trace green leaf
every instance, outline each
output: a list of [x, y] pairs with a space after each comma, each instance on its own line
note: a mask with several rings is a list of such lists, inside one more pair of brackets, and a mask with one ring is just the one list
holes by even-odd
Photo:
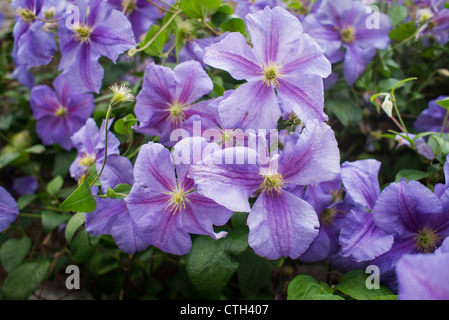
[[220, 23], [220, 28], [224, 31], [235, 32], [239, 32], [243, 34], [245, 34], [246, 30], [245, 23], [242, 19], [238, 18], [233, 18], [229, 20], [221, 24]]
[[38, 196], [34, 194], [24, 194], [19, 197], [17, 201], [18, 209], [21, 210], [28, 206], [31, 203], [35, 200]]
[[91, 235], [85, 230], [83, 229], [75, 236], [70, 246], [70, 250], [72, 258], [75, 263], [81, 263], [87, 261], [93, 254], [100, 240], [100, 237]]
[[115, 186], [113, 190], [117, 193], [125, 194], [129, 194], [129, 193], [131, 190], [132, 186], [127, 184], [119, 184]]
[[447, 134], [443, 134], [441, 138], [438, 134], [433, 134], [428, 141], [429, 146], [431, 146], [435, 154], [441, 153], [444, 156], [448, 154], [449, 154], [449, 135]]
[[26, 152], [35, 154], [39, 154], [45, 151], [45, 147], [43, 145], [37, 144], [39, 145], [34, 145], [24, 150]]
[[96, 201], [92, 196], [90, 188], [86, 180], [84, 180], [70, 196], [61, 203], [60, 209], [64, 211], [85, 212], [90, 212], [96, 210]]
[[398, 172], [395, 179], [395, 182], [399, 182], [402, 178], [405, 178], [407, 182], [411, 181], [413, 180], [418, 181], [427, 177], [428, 177], [429, 173], [418, 170], [410, 169], [403, 169]]
[[366, 285], [366, 280], [369, 275], [362, 270], [353, 270], [343, 275], [340, 280], [340, 283], [334, 286], [335, 289], [352, 298], [356, 300], [372, 300], [378, 297], [382, 296], [393, 295], [393, 293], [385, 286], [381, 284], [379, 289], [368, 289]]
[[292, 280], [290, 282], [287, 289], [287, 300], [312, 300], [317, 295], [329, 295], [333, 293], [333, 289], [328, 286], [327, 284], [318, 282], [316, 279], [311, 276], [307, 275], [298, 275]]
[[114, 125], [114, 130], [118, 133], [124, 135], [128, 135], [131, 133], [132, 129], [131, 129], [133, 125], [137, 122], [137, 120], [133, 114], [132, 114], [127, 115], [127, 116], [116, 121]]
[[51, 259], [39, 259], [35, 260], [29, 260], [24, 262], [19, 265], [6, 277], [1, 289], [1, 293], [2, 299], [11, 300], [23, 300], [28, 299], [31, 294], [35, 291], [38, 286], [45, 278], [49, 270], [51, 263]]
[[2, 168], [11, 163], [15, 160], [19, 158], [22, 155], [18, 152], [7, 152], [9, 153], [2, 154], [0, 157], [0, 168]]
[[118, 197], [117, 193], [111, 188], [110, 187], [107, 189], [106, 196], [110, 198], [115, 199]]
[[353, 100], [347, 97], [342, 96], [341, 98], [334, 97], [327, 99], [325, 103], [325, 108], [329, 111], [333, 113], [343, 125], [347, 125], [352, 123], [354, 124], [359, 122], [362, 118], [362, 112], [361, 108], [357, 106]]
[[42, 224], [44, 231], [48, 233], [63, 223], [67, 222], [72, 216], [68, 215], [62, 215], [55, 212], [50, 211], [47, 211], [43, 212], [41, 217], [42, 221]]
[[217, 299], [232, 277], [239, 265], [239, 258], [248, 246], [247, 238], [248, 236], [248, 231], [241, 228], [240, 229], [229, 232], [227, 236], [217, 240], [207, 236], [199, 236], [194, 239], [191, 250], [187, 256], [185, 265], [188, 276], [195, 288], [207, 299]]
[[249, 251], [245, 251], [241, 257], [239, 266], [237, 270], [237, 277], [239, 282], [239, 286], [243, 297], [249, 298], [257, 294], [266, 286], [271, 284], [270, 278], [272, 274], [271, 269], [267, 261], [259, 256]]
[[447, 98], [440, 100], [436, 101], [436, 103], [444, 108], [449, 110], [449, 98]]
[[317, 294], [312, 297], [312, 300], [345, 300], [344, 298], [338, 295], [330, 294]]
[[389, 8], [388, 15], [391, 19], [391, 23], [392, 27], [394, 27], [406, 19], [408, 15], [408, 12], [406, 7], [402, 5], [393, 5]]
[[379, 296], [372, 299], [373, 300], [397, 300], [398, 296], [396, 295], [385, 295], [383, 296]]
[[[145, 46], [150, 40], [154, 39], [150, 45], [144, 50], [148, 55], [155, 56], [162, 56], [163, 54], [164, 45], [168, 39], [168, 34], [164, 31], [160, 32], [158, 36], [158, 32], [159, 32], [161, 28], [160, 26], [155, 24], [150, 29], [147, 33], [147, 34], [143, 42], [139, 45], [141, 48]], [[158, 37], [154, 38], [156, 35]]]
[[19, 239], [10, 239], [4, 242], [0, 250], [0, 258], [1, 262], [7, 273], [9, 273], [17, 267], [26, 256], [31, 246], [31, 239], [25, 236]]
[[62, 186], [64, 182], [64, 179], [60, 176], [56, 176], [47, 184], [47, 188], [46, 189], [49, 194], [54, 195], [58, 193]]
[[71, 242], [74, 235], [80, 226], [84, 224], [85, 220], [85, 213], [79, 212], [78, 212], [71, 217], [66, 226], [65, 233], [65, 237], [68, 243], [70, 243]]
[[389, 34], [390, 39], [396, 41], [401, 41], [406, 39], [412, 35], [416, 30], [415, 21], [410, 21], [412, 22], [405, 23], [400, 25], [396, 28], [392, 30]]
[[210, 15], [214, 14], [219, 9], [222, 2], [221, 0], [181, 0], [180, 4], [180, 8], [184, 14], [192, 18], [203, 19]]

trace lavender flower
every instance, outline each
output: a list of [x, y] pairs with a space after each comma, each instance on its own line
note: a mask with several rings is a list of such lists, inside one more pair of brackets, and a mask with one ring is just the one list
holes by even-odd
[[378, 175], [380, 167], [380, 162], [372, 159], [354, 161], [342, 163], [341, 170], [342, 180], [347, 193], [358, 206], [350, 211], [345, 220], [340, 233], [341, 253], [342, 257], [351, 259], [357, 262], [366, 261], [373, 259], [389, 250], [392, 245], [394, 240], [393, 236], [378, 228], [374, 223], [372, 211], [376, 204], [380, 193], [380, 189], [378, 179]]
[[[192, 244], [189, 233], [195, 234], [208, 235], [216, 239], [226, 236], [226, 232], [215, 233], [213, 226], [216, 225], [220, 226], [227, 223], [233, 212], [197, 192], [193, 180], [186, 176], [191, 164], [183, 164], [173, 165], [171, 152], [160, 144], [150, 142], [142, 147], [137, 158], [134, 169], [135, 183], [129, 195], [125, 200], [131, 217], [136, 224], [135, 233], [148, 244], [156, 247], [166, 252], [178, 255], [189, 253]], [[199, 148], [206, 142], [200, 138], [185, 138], [174, 146], [174, 152], [189, 152], [192, 143], [200, 143]]]
[[[90, 166], [95, 165], [98, 173], [100, 171], [104, 160], [105, 144], [105, 124], [104, 120], [99, 130], [93, 118], [89, 118], [84, 126], [71, 137], [73, 143], [78, 151], [78, 155], [70, 167], [70, 173], [73, 178], [77, 179], [86, 173]], [[106, 164], [103, 172], [99, 179], [104, 192], [110, 187], [112, 188], [116, 185], [122, 183], [133, 184], [132, 163], [126, 158], [119, 155], [119, 147], [120, 143], [113, 133], [108, 132], [108, 143]]]
[[285, 3], [283, 1], [279, 0], [232, 0], [234, 1], [231, 1], [235, 3], [235, 7], [234, 12], [238, 17], [244, 18], [247, 14], [251, 13], [255, 13], [260, 10], [262, 10], [266, 7], [269, 6], [267, 7], [273, 8], [277, 6], [285, 7]]
[[[447, 248], [445, 252], [430, 254], [419, 254], [415, 255], [407, 254], [402, 257], [397, 264], [396, 269], [396, 273], [398, 280], [398, 300], [449, 300], [449, 270], [447, 267], [449, 263], [449, 253]], [[441, 248], [445, 247], [449, 248], [449, 238], [446, 238]]]
[[173, 146], [177, 141], [170, 141], [170, 135], [174, 130], [183, 126], [183, 122], [192, 115], [198, 113], [197, 106], [200, 110], [202, 105], [194, 103], [200, 98], [212, 91], [213, 87], [213, 83], [208, 76], [199, 63], [195, 61], [188, 61], [178, 65], [172, 70], [169, 68], [152, 63], [147, 67], [143, 84], [142, 89], [136, 98], [136, 103], [134, 111], [140, 124], [135, 131], [146, 134], [160, 136], [160, 142], [168, 146]]
[[57, 1], [53, 0], [13, 0], [11, 6], [17, 11], [17, 17], [13, 32], [14, 40], [14, 47], [12, 55], [16, 65], [24, 65], [28, 68], [49, 64], [53, 57], [57, 49], [56, 43], [51, 33], [46, 30], [46, 24], [38, 19], [45, 19], [45, 13], [53, 7], [57, 5]]
[[40, 85], [33, 88], [31, 92], [30, 100], [30, 104], [33, 114], [37, 121], [36, 127], [37, 133], [45, 145], [56, 143], [68, 151], [74, 146], [70, 137], [82, 127], [86, 121], [91, 115], [94, 109], [94, 97], [90, 94], [82, 93], [74, 88], [72, 83], [67, 80], [64, 76], [60, 76], [53, 81], [54, 90], [46, 85]]
[[[282, 256], [297, 258], [304, 253], [318, 234], [319, 221], [316, 213], [312, 206], [300, 198], [287, 191], [287, 185], [307, 185], [324, 181], [337, 176], [339, 169], [339, 154], [335, 138], [331, 129], [325, 124], [316, 120], [308, 122], [297, 143], [288, 143], [280, 156], [274, 154], [268, 165], [259, 162], [251, 161], [261, 157], [255, 150], [242, 147], [228, 148], [214, 152], [212, 156], [205, 158], [200, 164], [192, 166], [190, 170], [190, 176], [195, 182], [199, 193], [211, 198], [231, 210], [242, 212], [250, 212], [247, 221], [250, 230], [249, 235], [249, 244], [258, 255], [272, 259], [276, 259]], [[249, 197], [258, 197], [251, 209], [248, 202]], [[232, 159], [232, 164], [225, 160]]]
[[75, 0], [74, 3], [79, 9], [79, 15], [82, 19], [79, 23], [75, 22], [72, 28], [69, 28], [65, 25], [66, 21], [62, 22], [59, 27], [59, 31], [60, 47], [62, 55], [59, 67], [70, 81], [78, 85], [82, 91], [88, 91], [98, 93], [100, 90], [104, 71], [98, 60], [102, 55], [114, 62], [118, 59], [119, 55], [131, 48], [135, 46], [135, 42], [131, 25], [127, 18], [118, 10], [111, 10], [107, 5], [107, 1], [103, 0], [91, 0], [88, 5], [84, 0]]
[[[440, 132], [443, 127], [443, 124], [447, 110], [435, 102], [441, 100], [449, 98], [449, 96], [441, 96], [436, 99], [432, 100], [428, 103], [428, 108], [423, 111], [418, 117], [414, 124], [414, 128], [419, 132]], [[449, 132], [449, 121], [444, 128], [444, 132]]]
[[39, 184], [37, 180], [34, 176], [24, 176], [26, 177], [22, 177], [14, 179], [13, 184], [13, 189], [20, 195], [30, 194], [34, 194], [37, 189], [39, 186]]
[[11, 223], [15, 221], [19, 213], [16, 201], [14, 199], [8, 192], [7, 190], [0, 186], [0, 232], [6, 229]]
[[368, 26], [370, 14], [366, 12], [367, 7], [360, 2], [352, 0], [324, 0], [316, 13], [307, 16], [303, 22], [305, 32], [312, 36], [323, 48], [326, 56], [333, 63], [343, 60], [343, 70], [344, 76], [348, 84], [351, 85], [356, 81], [366, 68], [376, 53], [376, 49], [385, 49], [389, 42], [389, 33], [391, 25], [390, 19], [384, 13], [378, 13], [379, 22], [378, 25]]
[[230, 128], [239, 127], [243, 129], [270, 129], [275, 128], [281, 115], [293, 112], [303, 121], [314, 119], [327, 120], [327, 116], [323, 110], [323, 77], [327, 77], [331, 71], [331, 65], [316, 42], [308, 35], [302, 32], [302, 26], [298, 19], [281, 7], [271, 8], [267, 7], [263, 10], [246, 16], [247, 26], [252, 40], [253, 48], [249, 47], [244, 36], [239, 33], [231, 33], [222, 41], [207, 48], [204, 62], [214, 67], [228, 71], [234, 79], [249, 81], [237, 88], [233, 94], [219, 104], [219, 114], [224, 125]]
[[158, 19], [164, 16], [161, 13], [158, 8], [153, 5], [146, 0], [109, 0], [108, 5], [115, 9], [124, 12], [126, 16], [131, 23], [135, 38], [139, 39], [150, 29], [151, 25], [155, 23], [157, 19]]

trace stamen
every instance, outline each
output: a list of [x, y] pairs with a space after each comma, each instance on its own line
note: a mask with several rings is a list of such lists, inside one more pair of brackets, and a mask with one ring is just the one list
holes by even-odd
[[351, 26], [348, 26], [341, 31], [341, 35], [342, 41], [346, 44], [351, 44], [354, 42], [355, 38], [355, 28]]
[[436, 230], [428, 228], [429, 227], [424, 227], [422, 230], [418, 231], [418, 235], [414, 238], [416, 242], [416, 248], [420, 251], [424, 253], [429, 253], [434, 252], [437, 248], [441, 241], [441, 237], [440, 236], [436, 234]]
[[82, 42], [86, 42], [89, 41], [91, 30], [89, 27], [85, 26], [78, 26], [73, 29], [76, 33], [75, 40]]
[[264, 77], [263, 82], [268, 86], [272, 86], [272, 84], [279, 88], [280, 86], [278, 79], [281, 75], [282, 73], [279, 66], [273, 63], [271, 63], [267, 66], [263, 66], [263, 71]]
[[84, 154], [83, 157], [78, 160], [78, 163], [82, 166], [83, 166], [89, 167], [96, 163], [95, 162], [96, 158], [88, 154]]
[[285, 188], [287, 183], [284, 180], [282, 175], [278, 173], [273, 173], [275, 174], [269, 174], [264, 176], [265, 179], [261, 185], [260, 190], [261, 191], [267, 190], [267, 192], [271, 195], [273, 195], [273, 190], [277, 192], [279, 194], [281, 194], [281, 190]]
[[67, 108], [66, 108], [62, 106], [61, 106], [55, 111], [55, 115], [61, 117], [65, 116], [67, 113]]
[[185, 209], [186, 207], [186, 201], [190, 201], [186, 196], [187, 193], [182, 188], [181, 190], [172, 188], [173, 192], [164, 193], [171, 196], [170, 201], [169, 199], [168, 204], [165, 209], [171, 207], [169, 211], [173, 213], [171, 214], [175, 214], [181, 210], [181, 208]]

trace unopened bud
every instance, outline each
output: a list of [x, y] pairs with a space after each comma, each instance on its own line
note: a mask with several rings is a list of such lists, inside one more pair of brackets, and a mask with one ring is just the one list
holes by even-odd
[[387, 115], [391, 118], [392, 116], [393, 103], [392, 102], [390, 99], [391, 97], [387, 95], [383, 103], [382, 104], [382, 108]]

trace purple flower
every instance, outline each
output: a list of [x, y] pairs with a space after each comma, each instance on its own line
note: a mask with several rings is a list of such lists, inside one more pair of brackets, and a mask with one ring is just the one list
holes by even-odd
[[342, 163], [341, 170], [342, 180], [347, 193], [358, 206], [350, 211], [345, 220], [340, 233], [341, 253], [342, 257], [358, 262], [371, 260], [389, 250], [393, 243], [394, 237], [378, 228], [374, 223], [372, 211], [376, 204], [380, 193], [380, 189], [378, 179], [378, 175], [380, 167], [380, 162], [372, 159], [354, 161]]
[[11, 223], [15, 221], [19, 213], [16, 201], [14, 199], [4, 188], [0, 186], [0, 232], [6, 229]]
[[438, 8], [433, 7], [433, 11], [432, 9], [431, 12], [426, 12], [427, 17], [425, 18], [425, 22], [418, 34], [419, 37], [429, 37], [433, 39], [439, 43], [439, 44], [443, 45], [448, 42], [449, 36], [449, 9], [444, 9], [438, 10]]
[[[134, 37], [130, 22], [120, 11], [108, 8], [106, 0], [91, 0], [88, 5], [84, 0], [75, 0], [74, 5], [79, 9], [79, 15], [82, 19], [79, 23], [75, 21], [72, 27], [67, 26], [69, 18], [63, 19], [59, 27], [59, 31], [60, 47], [62, 55], [59, 67], [70, 81], [78, 86], [84, 92], [88, 91], [98, 93], [100, 90], [104, 71], [98, 60], [102, 55], [114, 62], [118, 59], [119, 55], [131, 48], [135, 46]], [[74, 18], [76, 20], [76, 13]]]
[[20, 195], [30, 194], [34, 194], [37, 189], [39, 186], [38, 180], [33, 176], [25, 176], [27, 177], [22, 177], [14, 179], [13, 184], [13, 189]]
[[[100, 171], [104, 160], [105, 144], [105, 124], [104, 120], [99, 130], [93, 118], [89, 118], [84, 126], [71, 137], [73, 143], [78, 151], [78, 155], [70, 167], [70, 173], [73, 178], [77, 179], [86, 173], [90, 166], [95, 165], [98, 173]], [[112, 132], [108, 132], [108, 144], [106, 164], [103, 172], [99, 179], [104, 193], [109, 187], [113, 188], [118, 184], [124, 183], [132, 185], [133, 181], [133, 170], [131, 162], [126, 158], [119, 155], [119, 147], [120, 143]]]
[[309, 36], [302, 32], [302, 26], [298, 19], [281, 7], [271, 8], [267, 7], [263, 10], [246, 16], [248, 30], [252, 40], [253, 48], [249, 47], [244, 36], [238, 32], [231, 33], [222, 41], [207, 48], [204, 62], [212, 67], [228, 71], [234, 79], [249, 81], [237, 87], [234, 93], [220, 103], [219, 108], [219, 114], [224, 125], [229, 128], [239, 127], [243, 129], [269, 129], [276, 128], [280, 115], [294, 112], [303, 121], [314, 119], [324, 120], [328, 119], [323, 109], [323, 77], [327, 77], [331, 71], [331, 65], [316, 42]]
[[334, 63], [344, 60], [343, 65], [343, 69], [344, 77], [350, 86], [356, 81], [366, 68], [376, 53], [376, 49], [385, 49], [389, 42], [389, 33], [391, 25], [391, 21], [385, 14], [376, 12], [372, 15], [365, 5], [360, 2], [351, 0], [324, 0], [316, 13], [308, 15], [303, 22], [305, 32], [311, 36], [321, 45], [330, 61]]
[[[423, 111], [418, 117], [414, 124], [414, 128], [419, 132], [440, 132], [443, 126], [443, 124], [447, 110], [443, 107], [437, 104], [436, 101], [442, 100], [448, 98], [449, 96], [441, 96], [436, 99], [432, 100], [428, 103], [428, 108]], [[444, 132], [449, 132], [449, 121], [444, 129]]]
[[112, 236], [120, 249], [127, 254], [133, 254], [136, 252], [141, 251], [148, 247], [148, 244], [143, 241], [135, 232], [135, 224], [129, 213], [125, 200], [123, 199], [97, 198], [97, 207], [95, 211], [86, 214], [86, 231], [94, 235], [108, 234]]
[[[137, 158], [134, 169], [135, 183], [126, 201], [131, 218], [136, 223], [135, 230], [136, 234], [148, 244], [156, 247], [165, 252], [180, 255], [187, 254], [190, 250], [192, 244], [190, 234], [208, 235], [216, 239], [226, 236], [226, 232], [216, 233], [213, 228], [214, 224], [220, 226], [226, 224], [233, 212], [197, 192], [193, 180], [186, 176], [191, 164], [180, 164], [174, 165], [170, 151], [160, 144], [150, 142], [142, 147]], [[174, 152], [187, 152], [191, 147], [191, 143], [200, 143], [199, 148], [206, 142], [200, 138], [185, 138], [174, 146]]]
[[136, 103], [134, 111], [140, 124], [135, 131], [150, 135], [160, 136], [160, 142], [168, 146], [172, 146], [177, 142], [170, 139], [171, 134], [175, 129], [182, 128], [184, 121], [194, 114], [197, 114], [202, 107], [201, 103], [195, 104], [197, 100], [212, 91], [213, 87], [213, 83], [208, 76], [199, 63], [195, 61], [189, 61], [177, 65], [173, 70], [169, 68], [152, 63], [147, 67], [143, 84], [142, 89], [136, 98]]
[[138, 39], [145, 34], [150, 29], [151, 25], [155, 23], [157, 19], [163, 17], [161, 13], [158, 8], [153, 5], [146, 0], [109, 0], [108, 5], [117, 10], [122, 11], [124, 10], [126, 16], [131, 23], [135, 38]]
[[179, 54], [178, 62], [183, 62], [193, 60], [200, 62], [204, 68], [206, 66], [203, 61], [206, 50], [207, 47], [211, 45], [219, 42], [229, 34], [229, 32], [226, 32], [219, 36], [212, 36], [208, 38], [194, 39], [187, 41], [185, 45], [181, 50]]
[[53, 0], [15, 0], [10, 4], [17, 11], [17, 17], [13, 32], [14, 40], [14, 47], [12, 55], [16, 65], [25, 65], [29, 68], [44, 65], [50, 63], [57, 48], [53, 35], [46, 28], [46, 24], [38, 19], [46, 19], [45, 14], [51, 7], [56, 6], [57, 1]]
[[[449, 267], [449, 252], [431, 254], [419, 254], [415, 255], [407, 254], [402, 257], [397, 264], [396, 269], [396, 273], [398, 281], [398, 300], [449, 300]], [[448, 248], [449, 242], [449, 237], [444, 242]]]
[[336, 254], [340, 248], [340, 244], [338, 238], [342, 224], [347, 214], [352, 206], [348, 201], [340, 199], [340, 192], [342, 188], [342, 182], [339, 174], [335, 179], [320, 183], [307, 186], [293, 186], [293, 188], [287, 188], [290, 192], [311, 204], [318, 215], [319, 219], [320, 227], [318, 235], [307, 250], [301, 255], [299, 259], [304, 262], [312, 262], [323, 261]]
[[[276, 259], [282, 256], [297, 258], [304, 253], [318, 234], [319, 221], [316, 212], [310, 204], [286, 190], [287, 185], [308, 185], [325, 181], [337, 176], [339, 169], [339, 153], [333, 131], [325, 124], [316, 120], [307, 122], [304, 130], [296, 143], [287, 143], [281, 155], [274, 155], [270, 160], [268, 165], [255, 160], [262, 156], [253, 149], [242, 147], [228, 148], [217, 151], [197, 165], [191, 166], [190, 175], [196, 183], [198, 192], [214, 200], [233, 211], [249, 212], [247, 223], [249, 227], [249, 244], [258, 255], [272, 259]], [[251, 209], [248, 200], [251, 196], [257, 198]]]
[[445, 179], [445, 183], [444, 184], [442, 183], [436, 184], [434, 188], [434, 192], [440, 199], [444, 193], [449, 189], [449, 155], [446, 156], [446, 161], [443, 168], [444, 172]]
[[256, 12], [262, 10], [266, 7], [269, 6], [267, 7], [273, 8], [277, 6], [285, 6], [284, 2], [280, 0], [234, 0], [231, 2], [235, 2], [235, 6], [234, 13], [238, 16], [242, 18], [244, 18], [247, 14]]
[[68, 151], [74, 146], [70, 138], [72, 135], [80, 129], [91, 115], [94, 109], [94, 97], [90, 94], [82, 93], [75, 89], [72, 84], [64, 76], [60, 76], [53, 81], [54, 90], [46, 85], [40, 85], [33, 88], [31, 92], [30, 100], [30, 104], [33, 114], [37, 121], [36, 128], [37, 133], [45, 145], [56, 143]]

